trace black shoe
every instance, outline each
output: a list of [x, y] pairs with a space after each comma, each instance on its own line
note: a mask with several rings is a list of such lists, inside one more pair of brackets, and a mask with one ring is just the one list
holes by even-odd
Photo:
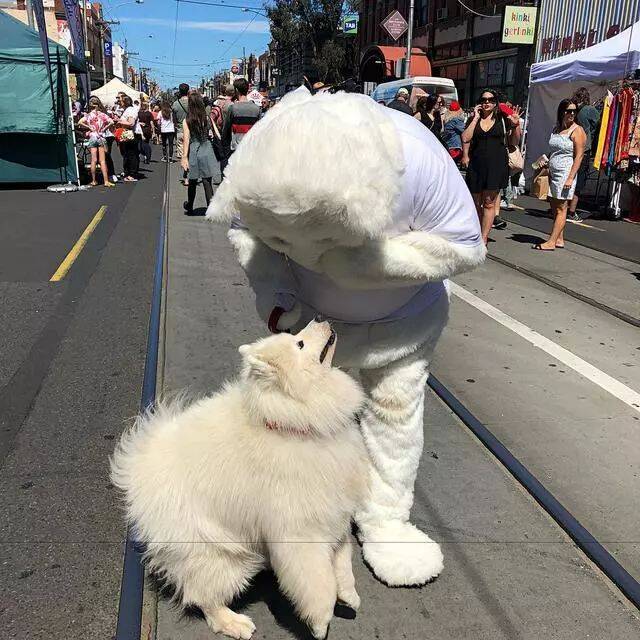
[[506, 228], [507, 226], [507, 222], [498, 216], [496, 216], [493, 223], [493, 228], [496, 229], [501, 230]]
[[188, 201], [184, 201], [183, 204], [183, 208], [185, 212], [185, 215], [192, 215], [193, 211], [193, 207], [189, 205]]

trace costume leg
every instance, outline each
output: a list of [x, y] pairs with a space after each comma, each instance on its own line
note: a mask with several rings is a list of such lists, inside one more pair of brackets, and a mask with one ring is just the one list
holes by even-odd
[[424, 584], [438, 575], [443, 570], [443, 557], [439, 545], [409, 522], [409, 515], [413, 502], [414, 485], [423, 447], [423, 419], [425, 386], [428, 375], [428, 363], [435, 343], [433, 339], [418, 352], [378, 369], [360, 371], [363, 386], [369, 398], [361, 417], [361, 428], [371, 462], [371, 493], [367, 504], [356, 516], [360, 540], [363, 544], [363, 557], [378, 579], [390, 586], [408, 586]]

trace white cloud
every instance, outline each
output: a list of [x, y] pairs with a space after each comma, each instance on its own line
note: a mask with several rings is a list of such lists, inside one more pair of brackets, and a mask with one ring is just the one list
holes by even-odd
[[[182, 21], [178, 20], [178, 29], [186, 29], [225, 32], [239, 32], [246, 28], [246, 33], [258, 33], [262, 34], [269, 33], [269, 23], [264, 21], [260, 22], [254, 21], [247, 26], [247, 22], [205, 21]], [[151, 26], [175, 28], [175, 23], [172, 19], [123, 17], [120, 22], [140, 24]]]

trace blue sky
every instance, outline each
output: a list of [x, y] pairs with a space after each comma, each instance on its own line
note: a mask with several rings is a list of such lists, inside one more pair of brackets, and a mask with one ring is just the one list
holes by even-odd
[[[153, 68], [148, 74], [158, 80], [163, 87], [174, 87], [182, 81], [197, 85], [202, 77], [210, 77], [218, 70], [230, 67], [230, 58], [240, 58], [244, 46], [247, 56], [252, 52], [258, 55], [264, 51], [270, 39], [267, 19], [262, 15], [228, 7], [204, 6], [171, 0], [144, 0], [144, 4], [136, 4], [131, 0], [102, 0], [106, 19], [119, 19], [121, 24], [112, 26], [112, 39], [123, 46], [126, 37], [128, 50], [139, 53], [138, 57], [130, 59], [130, 64]], [[262, 10], [262, 0], [228, 0], [228, 3]], [[226, 0], [201, 0], [222, 3]], [[175, 35], [175, 60], [173, 55]], [[178, 28], [176, 32], [176, 8]]]

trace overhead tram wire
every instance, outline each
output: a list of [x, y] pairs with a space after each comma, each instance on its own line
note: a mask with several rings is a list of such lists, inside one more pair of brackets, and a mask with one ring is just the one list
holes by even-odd
[[175, 62], [176, 48], [178, 28], [179, 6], [179, 2], [176, 2], [175, 22], [174, 29], [174, 36], [172, 58], [172, 74], [175, 78]]

